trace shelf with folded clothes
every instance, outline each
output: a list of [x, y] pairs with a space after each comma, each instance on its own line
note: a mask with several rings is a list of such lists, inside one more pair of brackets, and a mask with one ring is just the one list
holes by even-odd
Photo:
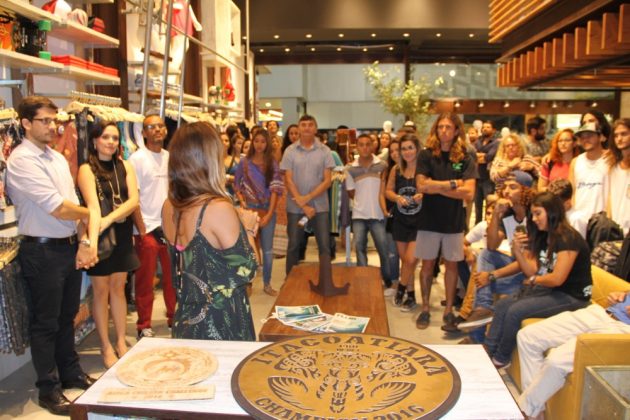
[[[184, 93], [183, 96], [183, 103], [188, 104], [203, 104], [204, 101], [203, 98], [195, 95]], [[147, 92], [147, 97], [152, 99], [156, 99], [161, 97], [161, 91], [156, 89], [148, 89]], [[166, 94], [166, 98], [173, 99], [178, 99], [180, 94], [176, 91], [172, 90], [167, 90]], [[142, 92], [138, 89], [130, 89], [130, 93], [135, 94], [139, 94]]]

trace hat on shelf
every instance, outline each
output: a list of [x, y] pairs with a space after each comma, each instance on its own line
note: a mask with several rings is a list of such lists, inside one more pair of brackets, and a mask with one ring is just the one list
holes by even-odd
[[601, 131], [597, 124], [593, 122], [589, 122], [582, 125], [575, 133], [576, 136], [580, 136], [583, 133], [592, 133], [601, 134]]

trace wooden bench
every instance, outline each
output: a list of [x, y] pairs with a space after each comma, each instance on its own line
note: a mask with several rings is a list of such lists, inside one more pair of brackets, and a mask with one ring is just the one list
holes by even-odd
[[[351, 284], [347, 295], [324, 297], [312, 291], [309, 284], [310, 279], [317, 285], [318, 279], [318, 264], [302, 264], [294, 266], [281, 290], [269, 315], [275, 310], [275, 306], [319, 305], [322, 311], [334, 315], [337, 311], [349, 315], [371, 317], [365, 333], [389, 336], [389, 329], [386, 309], [381, 280], [380, 269], [373, 267], [355, 267], [333, 266], [333, 281], [336, 286], [341, 286], [347, 282]], [[312, 334], [285, 325], [275, 319], [270, 319], [263, 326], [259, 334], [259, 341], [277, 341], [288, 338]]]

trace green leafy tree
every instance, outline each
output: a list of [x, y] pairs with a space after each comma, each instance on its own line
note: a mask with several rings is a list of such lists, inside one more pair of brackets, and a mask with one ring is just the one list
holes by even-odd
[[[413, 121], [416, 125], [418, 132], [424, 131], [427, 120], [431, 97], [433, 90], [432, 85], [423, 78], [416, 81], [412, 77], [405, 83], [400, 77], [393, 75], [388, 71], [383, 71], [379, 66], [379, 62], [375, 61], [374, 63], [363, 69], [364, 75], [372, 87], [374, 96], [386, 110], [395, 115], [402, 115], [408, 120]], [[397, 73], [401, 73], [397, 68]]]

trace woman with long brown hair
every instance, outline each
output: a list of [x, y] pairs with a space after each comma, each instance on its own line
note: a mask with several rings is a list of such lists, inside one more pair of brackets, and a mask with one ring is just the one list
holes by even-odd
[[[87, 206], [91, 211], [91, 215], [100, 216], [100, 233], [109, 228], [115, 231], [116, 244], [111, 255], [86, 272], [90, 277], [94, 294], [92, 314], [101, 343], [101, 354], [105, 367], [109, 368], [128, 351], [125, 337], [127, 308], [125, 294], [125, 284], [128, 272], [137, 269], [140, 265], [132, 240], [133, 227], [130, 215], [135, 211], [139, 203], [138, 189], [135, 173], [132, 166], [120, 159], [120, 132], [115, 122], [99, 122], [90, 132], [88, 146], [88, 162], [79, 168], [77, 183]], [[108, 318], [110, 308], [116, 336], [115, 345], [110, 342], [108, 331]], [[109, 202], [109, 214], [103, 214], [101, 203]], [[98, 241], [98, 236], [89, 232], [90, 241]]]
[[236, 170], [234, 189], [242, 207], [255, 210], [260, 216], [259, 236], [263, 259], [263, 273], [264, 293], [276, 297], [277, 293], [270, 284], [271, 279], [273, 259], [273, 240], [276, 221], [276, 209], [278, 198], [282, 195], [283, 185], [277, 161], [273, 158], [273, 152], [269, 135], [266, 130], [261, 129], [257, 131], [253, 138], [251, 147], [246, 157], [242, 158]]
[[174, 247], [178, 277], [174, 280], [178, 297], [172, 334], [176, 338], [255, 341], [255, 333], [246, 287], [256, 273], [256, 261], [254, 252], [248, 241], [246, 232], [225, 188], [225, 171], [222, 158], [223, 148], [218, 132], [207, 123], [198, 122], [181, 126], [174, 135], [169, 146], [169, 193], [163, 209], [163, 227], [166, 238]]
[[[417, 226], [418, 219], [422, 204], [422, 195], [417, 191], [415, 179], [417, 171], [417, 162], [420, 149], [420, 142], [414, 134], [405, 134], [400, 139], [400, 155], [399, 162], [391, 168], [386, 188], [385, 197], [394, 203], [393, 212], [392, 233], [402, 264], [400, 279], [394, 299], [394, 304], [401, 307], [401, 311], [407, 312], [413, 310], [416, 306], [413, 276], [418, 260], [415, 255]], [[403, 299], [407, 293], [407, 298]]]

